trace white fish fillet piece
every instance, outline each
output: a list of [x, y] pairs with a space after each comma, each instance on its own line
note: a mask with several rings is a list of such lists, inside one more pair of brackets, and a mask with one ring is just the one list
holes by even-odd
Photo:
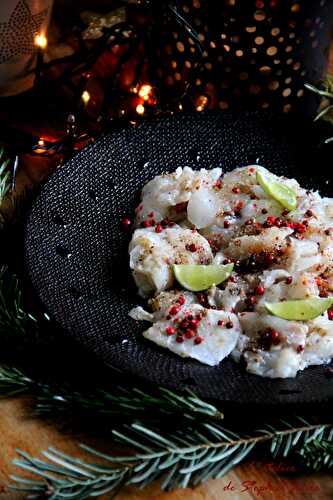
[[188, 203], [187, 210], [187, 218], [195, 227], [199, 229], [207, 227], [214, 223], [217, 214], [222, 206], [222, 200], [218, 196], [215, 189], [204, 186], [193, 193]]
[[287, 237], [293, 232], [290, 228], [283, 228], [272, 227], [263, 230], [259, 235], [243, 236], [232, 240], [230, 244], [225, 251], [228, 256], [238, 259], [244, 259], [250, 256], [250, 255], [262, 252], [270, 252], [277, 248], [284, 249], [288, 243]]
[[149, 300], [149, 305], [153, 312], [148, 312], [141, 306], [134, 307], [129, 313], [129, 316], [133, 319], [137, 321], [146, 321], [154, 323], [155, 322], [166, 316], [166, 311], [173, 305], [177, 304], [180, 297], [182, 298], [183, 307], [187, 307], [195, 303], [198, 303], [196, 295], [194, 293], [186, 291], [170, 290], [172, 291], [165, 291], [160, 293], [155, 297]]
[[[197, 232], [176, 226], [166, 229], [157, 234], [153, 228], [136, 229], [129, 246], [130, 260], [130, 267], [140, 295], [144, 297], [156, 292], [162, 291], [171, 287], [173, 283], [174, 279], [172, 268], [172, 264], [208, 264], [212, 262], [212, 252], [209, 243]], [[187, 246], [192, 244], [196, 245], [196, 251], [193, 252], [187, 249]]]
[[303, 360], [305, 367], [312, 365], [325, 364], [329, 362], [333, 356], [333, 321], [329, 321], [326, 312], [325, 315], [319, 317], [309, 322], [309, 334], [306, 343], [303, 355]]
[[[266, 271], [265, 278], [263, 281], [265, 292], [263, 296], [259, 298], [256, 307], [256, 312], [261, 312], [265, 314], [267, 313], [265, 306], [265, 302], [272, 303], [280, 302], [286, 300], [290, 300], [307, 299], [312, 297], [316, 297], [319, 295], [319, 291], [315, 276], [311, 273], [303, 272], [298, 274], [294, 274], [293, 280], [291, 284], [287, 284], [285, 280], [285, 274], [287, 278], [290, 274], [283, 270], [275, 270], [271, 271]], [[284, 276], [284, 278], [279, 280], [278, 282], [271, 281], [271, 275], [276, 276]]]
[[[206, 309], [196, 303], [187, 307], [183, 307], [177, 318], [183, 319], [186, 313], [190, 313], [194, 315], [200, 313], [204, 313], [205, 317], [200, 321], [197, 331], [198, 335], [203, 338], [203, 342], [197, 346], [192, 339], [186, 339], [181, 343], [177, 343], [175, 335], [168, 336], [165, 331], [168, 326], [174, 326], [171, 320], [160, 320], [153, 324], [148, 330], [143, 333], [144, 337], [154, 342], [160, 346], [168, 349], [184, 358], [189, 357], [211, 366], [217, 365], [221, 361], [234, 349], [240, 332], [240, 327], [237, 315], [223, 311], [210, 309]], [[233, 322], [233, 327], [229, 329], [225, 327], [218, 326], [218, 320], [223, 320], [225, 323], [229, 321]]]
[[222, 308], [227, 311], [233, 312], [238, 304], [246, 298], [246, 293], [248, 292], [249, 288], [248, 284], [239, 277], [235, 282], [229, 281], [225, 288], [221, 289], [216, 287], [212, 287], [208, 292], [208, 301], [211, 306], [215, 306], [219, 308]]
[[290, 273], [283, 269], [275, 269], [271, 270], [267, 270], [263, 271], [260, 280], [261, 285], [268, 289], [274, 284], [284, 280], [286, 278], [290, 276]]
[[142, 306], [136, 306], [130, 310], [129, 315], [131, 318], [137, 321], [143, 321], [154, 322], [154, 315], [145, 310]]
[[299, 272], [313, 268], [321, 263], [321, 254], [318, 247], [317, 243], [307, 240], [300, 240], [292, 239], [291, 244], [289, 250], [289, 257], [286, 263], [286, 269], [291, 273]]
[[[259, 332], [261, 332], [271, 328], [280, 332], [287, 344], [297, 346], [304, 343], [308, 331], [308, 327], [305, 323], [297, 321], [290, 321], [267, 314], [259, 314], [255, 312], [244, 312], [239, 314], [239, 319], [243, 332], [251, 339], [256, 338]], [[281, 341], [280, 348], [284, 345]]]
[[153, 311], [155, 321], [161, 319], [167, 315], [167, 311], [173, 305], [177, 305], [180, 297], [182, 298], [182, 302], [185, 301], [182, 305], [183, 308], [188, 308], [190, 305], [198, 303], [197, 297], [194, 293], [186, 291], [179, 291], [174, 290], [170, 291], [166, 291], [162, 292], [155, 297], [149, 300], [149, 304]]
[[156, 220], [161, 220], [169, 215], [169, 209], [179, 204], [188, 202], [194, 192], [204, 185], [211, 185], [222, 176], [222, 168], [217, 168], [210, 170], [202, 169], [198, 171], [193, 170], [189, 167], [183, 168], [177, 168], [175, 172], [165, 174], [157, 176], [146, 184], [142, 191], [141, 202], [136, 210], [137, 218], [137, 223], [139, 223], [147, 217], [149, 213], [153, 211]]
[[[233, 358], [238, 361], [243, 354], [247, 367], [248, 372], [261, 376], [271, 378], [282, 378], [295, 377], [298, 370], [303, 369], [302, 353], [297, 350], [299, 346], [304, 347], [308, 331], [308, 326], [304, 323], [293, 321], [289, 321], [269, 315], [247, 312], [239, 314], [239, 318], [243, 333], [239, 338], [236, 348], [233, 353]], [[269, 350], [265, 350], [257, 348], [253, 350], [249, 349], [251, 341], [256, 341], [261, 333], [267, 331], [269, 328], [280, 332], [281, 338], [281, 342], [277, 345], [272, 345]]]
[[296, 376], [298, 371], [302, 368], [302, 360], [301, 355], [297, 353], [292, 347], [287, 347], [279, 350], [262, 351], [264, 350], [255, 353], [251, 352], [244, 352], [244, 358], [247, 364], [246, 368], [249, 373], [269, 378], [292, 378]]

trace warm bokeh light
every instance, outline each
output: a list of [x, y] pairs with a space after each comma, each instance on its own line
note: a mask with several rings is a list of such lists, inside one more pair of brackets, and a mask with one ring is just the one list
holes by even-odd
[[86, 90], [82, 93], [81, 98], [82, 100], [85, 105], [87, 105], [90, 100], [90, 93]]
[[139, 96], [145, 100], [145, 101], [148, 100], [152, 92], [152, 86], [148, 84], [145, 84], [141, 86], [138, 92]]
[[45, 49], [47, 45], [47, 39], [45, 35], [43, 34], [39, 34], [35, 36], [34, 41], [35, 45], [39, 48], [41, 49]]
[[145, 108], [142, 104], [138, 104], [136, 107], [136, 112], [139, 114], [144, 114], [145, 110]]
[[200, 95], [202, 96], [199, 96], [196, 102], [196, 110], [200, 112], [203, 111], [208, 103], [208, 97], [204, 95]]
[[41, 138], [40, 138], [37, 143], [40, 147], [35, 149], [34, 152], [37, 154], [41, 154], [45, 153], [45, 147], [44, 149], [45, 143], [45, 141]]

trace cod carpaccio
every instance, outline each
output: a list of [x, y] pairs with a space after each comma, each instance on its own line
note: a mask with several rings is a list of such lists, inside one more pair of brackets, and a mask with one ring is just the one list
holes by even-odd
[[[265, 377], [295, 377], [298, 371], [312, 365], [327, 364], [333, 356], [333, 311], [329, 310], [309, 321], [286, 320], [268, 313], [265, 304], [314, 297], [329, 297], [333, 295], [333, 199], [320, 197], [320, 193], [303, 189], [296, 180], [276, 176], [260, 166], [255, 165], [236, 169], [223, 175], [222, 168], [195, 171], [188, 167], [157, 176], [146, 184], [142, 190], [141, 201], [136, 210], [133, 235], [129, 246], [130, 266], [140, 296], [147, 299], [147, 308], [136, 307], [129, 313], [133, 319], [151, 322], [151, 326], [142, 334], [148, 339], [183, 357], [190, 357], [213, 367], [230, 354], [235, 361], [244, 360], [248, 372]], [[225, 282], [202, 292], [196, 293], [181, 289], [174, 276], [172, 264], [225, 264], [234, 262], [233, 272]], [[257, 180], [259, 169], [281, 185], [287, 186], [296, 194], [296, 208], [290, 211], [266, 192]]]

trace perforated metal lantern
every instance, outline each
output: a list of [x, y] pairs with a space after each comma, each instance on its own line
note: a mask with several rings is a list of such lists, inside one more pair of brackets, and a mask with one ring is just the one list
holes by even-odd
[[181, 0], [177, 2], [177, 11], [196, 31], [202, 47], [201, 69], [196, 68], [200, 55], [199, 47], [186, 29], [180, 25], [166, 2], [155, 8], [156, 21], [155, 42], [157, 58], [156, 78], [166, 100], [177, 99], [182, 95], [189, 79], [194, 78], [191, 100], [200, 111], [206, 107], [226, 109], [272, 109], [285, 112], [296, 111], [313, 112], [316, 105], [315, 97], [304, 89], [304, 82], [318, 83], [325, 75], [331, 36], [333, 16], [333, 2], [328, 0]]

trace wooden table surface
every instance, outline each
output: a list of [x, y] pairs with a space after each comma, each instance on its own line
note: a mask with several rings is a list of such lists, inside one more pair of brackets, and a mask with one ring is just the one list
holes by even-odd
[[[218, 480], [211, 480], [201, 486], [191, 489], [178, 490], [170, 493], [161, 492], [157, 483], [143, 490], [132, 487], [127, 487], [117, 496], [117, 500], [245, 500], [257, 498], [279, 500], [333, 500], [333, 476], [320, 473], [296, 477], [274, 471], [266, 464], [248, 461], [234, 469], [223, 478]], [[0, 500], [19, 500], [26, 497], [8, 489], [9, 475], [19, 472], [11, 463], [16, 454], [17, 447], [34, 455], [38, 455], [40, 451], [52, 446], [79, 457], [86, 457], [78, 447], [76, 443], [83, 442], [95, 446], [102, 450], [108, 449], [108, 444], [105, 440], [91, 439], [85, 436], [65, 434], [59, 431], [55, 426], [33, 417], [27, 411], [28, 407], [24, 399], [0, 400]], [[46, 169], [45, 161], [41, 159], [40, 168], [31, 169], [27, 161], [20, 173], [20, 185], [29, 184], [38, 180]], [[330, 58], [329, 71], [333, 74], [333, 49]]]
[[[127, 487], [117, 496], [117, 500], [206, 500], [235, 499], [248, 500], [256, 498], [280, 500], [313, 500], [328, 500], [333, 498], [333, 477], [325, 474], [316, 474], [291, 478], [270, 471], [269, 465], [258, 462], [247, 462], [232, 471], [223, 478], [218, 480], [211, 480], [201, 486], [191, 489], [178, 490], [170, 493], [161, 492], [157, 483], [143, 490], [132, 487]], [[72, 435], [59, 432], [54, 425], [31, 417], [27, 411], [27, 405], [24, 400], [0, 401], [0, 498], [4, 500], [18, 500], [26, 497], [7, 489], [9, 474], [20, 472], [10, 463], [16, 454], [15, 449], [20, 448], [36, 456], [41, 451], [51, 445], [63, 451], [82, 457], [86, 456], [78, 449], [77, 442], [84, 442], [90, 445], [96, 446], [103, 451], [108, 448], [108, 443], [104, 440], [90, 439], [86, 436]]]

